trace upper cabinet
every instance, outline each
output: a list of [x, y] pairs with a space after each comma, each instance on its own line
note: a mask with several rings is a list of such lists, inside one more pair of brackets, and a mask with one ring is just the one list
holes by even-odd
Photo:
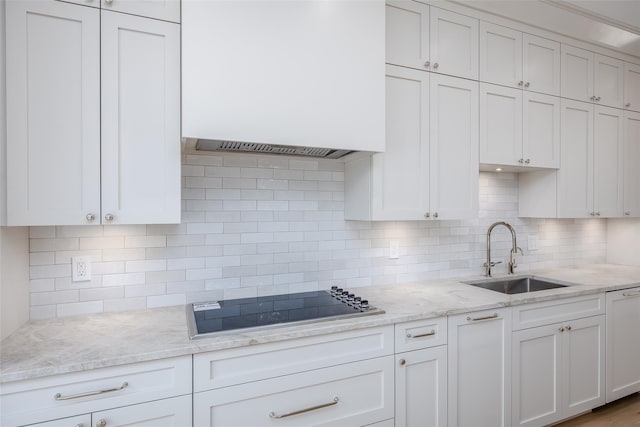
[[184, 1], [182, 8], [182, 135], [189, 138], [289, 145], [363, 151], [384, 151], [385, 2], [377, 1], [300, 1], [272, 2], [222, 1]]
[[478, 76], [478, 20], [462, 15], [413, 1], [401, 0], [388, 0], [386, 6], [386, 62], [392, 64], [477, 80]]
[[624, 66], [624, 109], [640, 112], [640, 66], [635, 64], [625, 63]]
[[624, 173], [624, 206], [623, 210], [626, 217], [640, 217], [640, 169], [637, 162], [640, 158], [640, 113], [630, 112], [624, 112], [624, 146], [623, 151], [624, 163], [623, 167]]
[[485, 22], [480, 22], [480, 81], [487, 82], [537, 92], [554, 95], [560, 95], [560, 43], [497, 25]]
[[359, 220], [408, 220], [473, 218], [477, 215], [478, 205], [478, 97], [477, 82], [387, 65], [386, 152], [349, 159], [345, 166], [345, 218]]
[[174, 223], [180, 221], [179, 44], [179, 25], [55, 1], [7, 2], [7, 90], [8, 119], [7, 168], [8, 225], [47, 225], [129, 223]]
[[624, 62], [619, 60], [562, 44], [562, 97], [619, 108], [623, 107], [623, 91]]

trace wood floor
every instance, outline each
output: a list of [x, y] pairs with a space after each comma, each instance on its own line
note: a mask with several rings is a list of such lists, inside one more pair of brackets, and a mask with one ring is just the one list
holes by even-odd
[[625, 398], [621, 399], [599, 408], [589, 413], [554, 426], [556, 427], [617, 427], [640, 426], [640, 392]]

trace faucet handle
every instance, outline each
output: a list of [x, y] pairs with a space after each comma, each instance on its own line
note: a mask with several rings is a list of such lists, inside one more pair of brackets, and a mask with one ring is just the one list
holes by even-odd
[[524, 255], [523, 250], [519, 247], [516, 246], [515, 250], [513, 249], [511, 249], [511, 254], [512, 252], [515, 256], [518, 252], [519, 251], [521, 255]]
[[482, 265], [485, 267], [490, 266], [488, 267], [493, 267], [497, 265], [497, 264], [501, 264], [503, 262], [501, 261], [493, 262], [493, 261], [489, 263], [486, 262]]

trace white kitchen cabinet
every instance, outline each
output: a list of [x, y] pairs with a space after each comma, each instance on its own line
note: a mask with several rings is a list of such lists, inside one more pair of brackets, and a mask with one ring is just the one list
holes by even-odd
[[102, 181], [102, 202], [103, 222], [151, 224], [156, 223], [178, 223], [180, 219], [180, 26], [176, 24], [112, 12], [102, 11], [102, 45], [101, 49], [102, 65], [102, 154], [101, 159]]
[[624, 62], [624, 109], [640, 112], [640, 65], [633, 64]]
[[509, 308], [500, 309], [450, 316], [448, 322], [448, 426], [490, 427], [509, 426], [511, 422], [511, 312]]
[[[107, 10], [151, 18], [179, 23], [180, 21], [180, 0], [100, 0], [101, 8]], [[94, 2], [95, 0], [84, 0]]]
[[222, 427], [229, 426], [252, 426], [267, 425], [274, 422], [284, 426], [365, 425], [394, 418], [394, 383], [393, 379], [394, 359], [393, 355], [320, 369], [308, 371], [280, 377], [201, 392], [194, 394], [194, 425]]
[[623, 90], [624, 62], [619, 60], [567, 45], [562, 44], [562, 89], [561, 94], [563, 98], [571, 98], [579, 101], [590, 102], [623, 109]]
[[406, 427], [447, 426], [447, 346], [447, 321], [445, 317], [400, 323], [395, 325], [395, 377], [396, 399], [395, 421], [397, 427]]
[[606, 293], [606, 399], [607, 403], [634, 393], [640, 391], [640, 366], [638, 362], [640, 358], [640, 335], [637, 328], [640, 323], [640, 288], [634, 288]]
[[478, 109], [477, 104], [477, 82], [388, 65], [387, 69], [386, 124], [386, 153], [356, 157], [345, 162], [345, 215], [346, 219], [382, 220], [456, 219], [474, 217], [477, 212], [478, 197], [477, 144]]
[[101, 7], [100, 2], [101, 4], [101, 0], [55, 0], [58, 1], [62, 1], [70, 3], [73, 3], [81, 5], [88, 6], [96, 8], [100, 8]]
[[40, 423], [32, 424], [28, 427], [91, 427], [91, 413], [82, 415], [71, 417], [50, 421]]
[[591, 217], [611, 217], [622, 216], [623, 206], [623, 119], [621, 110], [562, 99], [562, 166], [558, 172], [557, 195], [558, 217], [582, 218]]
[[485, 22], [480, 22], [480, 81], [526, 90], [554, 95], [560, 95], [560, 43], [508, 28]]
[[192, 396], [190, 394], [182, 396], [166, 399], [97, 412], [91, 414], [93, 425], [99, 427], [142, 427], [152, 425], [155, 427], [186, 427], [192, 425]]
[[600, 315], [517, 331], [513, 332], [513, 421], [512, 426], [544, 426], [589, 410], [604, 403], [604, 365], [605, 361], [604, 334], [605, 318]]
[[[165, 417], [163, 422], [176, 421], [175, 427], [179, 427], [191, 424], [192, 362], [191, 355], [59, 375], [14, 382], [3, 383], [0, 393], [0, 406], [3, 410], [0, 414], [0, 424], [5, 427], [10, 427], [90, 414], [94, 414], [93, 425], [97, 423], [95, 414], [107, 411], [100, 419], [106, 417], [123, 420], [146, 420]], [[120, 421], [110, 421], [106, 426], [119, 425]]]
[[623, 201], [623, 208], [624, 216], [629, 217], [640, 217], [640, 168], [637, 167], [640, 160], [640, 113], [630, 112], [624, 112], [624, 143], [623, 152], [624, 162], [623, 169], [624, 173], [623, 186], [624, 190]]
[[386, 4], [386, 63], [476, 80], [478, 76], [478, 20], [476, 19], [413, 1], [399, 0], [388, 0]]
[[481, 83], [480, 88], [480, 163], [487, 165], [510, 166], [528, 166], [542, 168], [558, 168], [560, 164], [560, 98], [491, 84]]
[[179, 113], [180, 79], [179, 25], [54, 1], [8, 2], [8, 63], [7, 76], [8, 132], [7, 211], [9, 225], [54, 225], [108, 223], [177, 223], [180, 218], [180, 148]]

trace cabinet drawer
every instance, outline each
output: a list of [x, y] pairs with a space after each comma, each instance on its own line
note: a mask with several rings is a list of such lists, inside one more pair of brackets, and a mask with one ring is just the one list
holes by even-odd
[[202, 391], [276, 377], [283, 375], [392, 354], [393, 350], [393, 325], [299, 339], [194, 355], [194, 392]]
[[395, 352], [398, 353], [446, 344], [447, 340], [447, 319], [443, 317], [441, 318], [430, 319], [401, 323], [395, 325]]
[[267, 380], [194, 394], [194, 425], [201, 427], [206, 426], [224, 427], [228, 426], [245, 427], [272, 425], [284, 426], [357, 425], [365, 425], [392, 418], [394, 414], [394, 356], [385, 357], [289, 375]]
[[4, 427], [27, 424], [128, 405], [191, 393], [191, 378], [192, 372], [191, 355], [173, 358], [67, 374], [3, 384], [0, 393], [0, 406], [2, 410], [2, 418], [0, 424]]
[[91, 413], [82, 415], [56, 420], [30, 425], [29, 427], [91, 427]]
[[596, 294], [592, 295], [561, 299], [513, 307], [512, 324], [513, 330], [518, 330], [560, 322], [585, 317], [604, 314], [605, 310], [605, 299], [604, 294]]

